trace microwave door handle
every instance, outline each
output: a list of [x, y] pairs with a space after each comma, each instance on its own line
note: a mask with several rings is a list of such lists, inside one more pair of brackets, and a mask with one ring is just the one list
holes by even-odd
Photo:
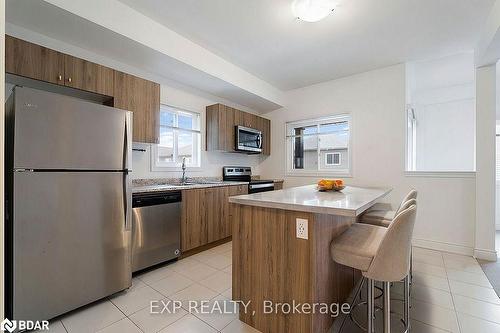
[[262, 134], [259, 134], [257, 137], [257, 144], [259, 149], [263, 148], [262, 147]]

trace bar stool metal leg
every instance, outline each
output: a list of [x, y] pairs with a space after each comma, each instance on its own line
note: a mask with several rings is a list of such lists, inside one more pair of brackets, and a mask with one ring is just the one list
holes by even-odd
[[390, 328], [390, 320], [391, 322], [390, 316], [391, 312], [390, 311], [390, 282], [383, 282], [384, 296], [383, 304], [384, 316], [383, 320], [384, 328], [384, 333], [390, 333], [391, 329]]
[[410, 274], [404, 278], [404, 305], [403, 303], [404, 308], [404, 316], [405, 332], [409, 332], [410, 330], [410, 282], [411, 278]]
[[374, 281], [371, 279], [367, 279], [367, 332], [369, 333], [373, 333], [374, 331]]

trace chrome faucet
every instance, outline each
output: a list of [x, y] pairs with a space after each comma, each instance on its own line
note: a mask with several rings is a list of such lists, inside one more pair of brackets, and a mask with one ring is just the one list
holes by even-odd
[[185, 184], [186, 180], [185, 171], [186, 173], [186, 159], [187, 158], [183, 157], [182, 162], [182, 167], [181, 165], [182, 170], [182, 174], [181, 183], [184, 184]]

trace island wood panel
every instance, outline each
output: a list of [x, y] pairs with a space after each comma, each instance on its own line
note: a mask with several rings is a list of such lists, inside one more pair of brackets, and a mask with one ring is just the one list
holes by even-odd
[[[330, 245], [333, 239], [348, 229], [351, 224], [355, 222], [355, 218], [344, 217], [334, 215], [318, 214], [314, 214], [314, 226], [312, 230], [311, 248], [312, 284], [317, 287], [312, 289], [312, 303], [343, 303], [348, 297], [359, 277], [352, 268], [335, 263], [331, 258], [330, 253]], [[320, 314], [315, 314], [312, 319], [312, 332], [327, 332], [333, 324], [334, 318]]]
[[[240, 320], [263, 332], [326, 332], [332, 324], [334, 318], [327, 314], [308, 315], [304, 314], [263, 313], [263, 300], [269, 300], [276, 302], [294, 302], [311, 303], [318, 302], [343, 302], [351, 290], [357, 277], [353, 269], [335, 264], [330, 258], [329, 250], [331, 240], [343, 231], [353, 222], [352, 218], [275, 209], [233, 204], [236, 211], [233, 217], [233, 281], [233, 300], [252, 301], [248, 312], [240, 311]], [[308, 218], [309, 240], [297, 239], [295, 230], [296, 218]]]
[[18, 75], [38, 80], [59, 84], [64, 84], [64, 54], [8, 35], [5, 35], [5, 72]]

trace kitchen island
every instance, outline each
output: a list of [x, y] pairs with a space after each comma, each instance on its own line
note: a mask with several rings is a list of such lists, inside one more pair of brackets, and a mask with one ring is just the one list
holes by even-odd
[[[233, 237], [232, 294], [234, 300], [250, 303], [245, 310], [240, 306], [240, 320], [265, 333], [294, 332], [327, 332], [335, 319], [331, 313], [324, 313], [324, 304], [343, 303], [360, 277], [360, 273], [351, 268], [334, 263], [330, 257], [330, 242], [355, 222], [357, 217], [391, 191], [386, 188], [373, 188], [347, 187], [341, 192], [317, 192], [315, 185], [310, 185], [275, 191], [230, 197], [229, 200], [235, 212], [232, 219]], [[306, 220], [307, 239], [298, 238], [297, 224], [303, 225]], [[295, 304], [301, 304], [298, 312], [293, 310]], [[288, 314], [288, 307], [282, 303], [289, 304], [291, 308]]]

